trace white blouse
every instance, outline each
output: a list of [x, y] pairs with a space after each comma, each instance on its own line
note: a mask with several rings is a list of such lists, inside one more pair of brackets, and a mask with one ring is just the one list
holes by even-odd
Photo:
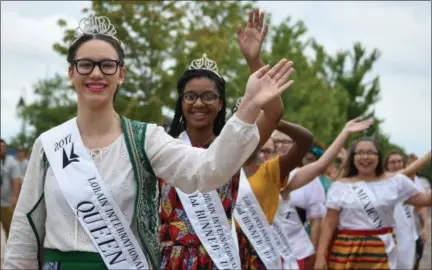
[[[208, 149], [194, 148], [167, 134], [162, 127], [158, 127], [154, 124], [149, 124], [146, 131], [145, 150], [155, 175], [168, 181], [170, 185], [180, 188], [184, 192], [190, 193], [199, 190], [204, 193], [213, 190], [227, 182], [238, 170], [255, 149], [259, 140], [259, 133], [256, 125], [246, 124], [233, 115], [227, 122], [221, 133]], [[30, 212], [42, 193], [42, 188], [45, 193], [46, 213], [44, 247], [64, 251], [80, 251], [97, 252], [91, 240], [81, 226], [61, 191], [51, 168], [48, 169], [44, 187], [43, 182], [42, 145], [39, 137], [34, 144], [29, 164], [22, 187], [20, 196], [14, 214], [9, 238], [6, 247], [4, 269], [37, 269], [37, 243], [25, 213]], [[109, 146], [100, 150], [94, 161], [106, 187], [128, 221], [132, 221], [136, 188], [132, 167], [127, 150], [123, 134]]]
[[[382, 227], [392, 227], [395, 225], [394, 214], [394, 210], [397, 203], [405, 201], [415, 194], [419, 191], [412, 181], [404, 175], [398, 174], [388, 179], [368, 182], [362, 181], [360, 183], [364, 183], [373, 194], [376, 199], [374, 203], [382, 223]], [[363, 210], [363, 206], [356, 197], [357, 196], [352, 189], [357, 183], [352, 183], [336, 181], [331, 186], [327, 195], [327, 207], [333, 209], [340, 210], [338, 229], [351, 229], [355, 230], [376, 229], [365, 215], [365, 210]]]
[[[292, 191], [289, 198], [291, 205], [301, 208], [305, 209], [307, 221], [313, 218], [320, 218], [324, 217], [326, 213], [325, 202], [325, 192], [323, 187], [319, 178], [317, 177], [309, 183], [296, 190]], [[296, 170], [294, 170], [290, 173], [289, 180], [291, 181], [295, 174]]]

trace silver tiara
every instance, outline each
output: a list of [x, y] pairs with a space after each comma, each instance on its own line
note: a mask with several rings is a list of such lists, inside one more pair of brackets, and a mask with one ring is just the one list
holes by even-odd
[[218, 76], [221, 77], [219, 73], [218, 72], [218, 67], [215, 61], [212, 60], [208, 58], [206, 54], [204, 53], [202, 58], [193, 60], [190, 65], [189, 68], [189, 70], [197, 70], [201, 69], [202, 70], [206, 70], [210, 71], [214, 73]]
[[74, 42], [84, 35], [103, 35], [111, 37], [120, 42], [115, 36], [117, 32], [116, 31], [114, 25], [112, 25], [109, 19], [105, 16], [94, 16], [92, 15], [87, 18], [83, 18], [80, 22], [78, 27], [77, 27], [74, 35], [76, 39]]

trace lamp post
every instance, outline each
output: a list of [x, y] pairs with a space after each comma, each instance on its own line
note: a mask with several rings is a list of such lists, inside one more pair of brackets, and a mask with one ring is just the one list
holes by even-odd
[[25, 142], [26, 128], [26, 116], [22, 114], [23, 111], [26, 105], [25, 101], [25, 97], [26, 93], [25, 88], [23, 88], [18, 102], [16, 107], [18, 116], [21, 116], [22, 118], [21, 128], [19, 137], [20, 147], [23, 147]]

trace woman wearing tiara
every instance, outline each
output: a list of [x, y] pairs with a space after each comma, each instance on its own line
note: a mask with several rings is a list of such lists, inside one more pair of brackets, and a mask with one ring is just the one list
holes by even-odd
[[259, 140], [258, 128], [255, 123], [261, 108], [281, 94], [289, 85], [279, 85], [276, 80], [284, 76], [283, 71], [265, 66], [249, 77], [245, 92], [245, 101], [235, 116], [229, 119], [217, 138], [208, 149], [194, 148], [166, 134], [162, 127], [126, 119], [116, 113], [113, 107], [115, 96], [125, 78], [124, 53], [113, 26], [106, 17], [92, 17], [82, 20], [77, 30], [76, 39], [69, 48], [67, 58], [69, 64], [68, 75], [78, 95], [77, 117], [43, 133], [35, 142], [13, 219], [5, 256], [4, 269], [13, 269], [140, 269], [159, 268], [159, 185], [157, 177], [163, 178], [186, 193], [211, 191], [226, 183], [237, 171], [250, 154], [255, 150]]
[[[194, 194], [189, 197], [166, 181], [161, 179], [161, 238], [162, 256], [161, 269], [237, 269], [241, 267], [235, 242], [230, 237], [230, 228], [233, 210], [237, 196], [240, 175], [236, 174], [229, 182], [210, 193], [204, 194]], [[204, 55], [202, 59], [194, 60], [189, 68], [178, 81], [177, 89], [179, 96], [177, 102], [174, 118], [170, 128], [169, 134], [176, 138], [180, 138], [195, 147], [208, 148], [219, 134], [225, 124], [226, 103], [225, 82], [219, 73], [215, 62], [209, 59]], [[260, 56], [260, 49], [265, 37], [267, 26], [263, 27], [265, 15], [257, 10], [250, 13], [248, 26], [245, 30], [246, 36], [238, 40], [240, 48], [247, 62], [252, 70], [256, 70], [263, 66]], [[272, 131], [283, 115], [283, 107], [279, 97], [263, 107], [263, 112], [257, 120], [260, 132], [260, 146], [270, 137]], [[214, 214], [198, 208], [199, 196], [205, 196], [206, 202], [201, 205], [212, 205]], [[287, 71], [291, 70], [291, 63], [283, 62], [279, 67]], [[211, 245], [216, 241], [221, 241], [219, 247], [225, 244], [225, 248], [216, 249]], [[218, 228], [225, 228], [222, 238], [218, 233]], [[285, 83], [289, 76], [280, 79], [281, 84]], [[230, 254], [227, 260], [225, 260], [225, 254]], [[215, 226], [221, 224], [226, 226]], [[211, 224], [206, 220], [211, 220]]]

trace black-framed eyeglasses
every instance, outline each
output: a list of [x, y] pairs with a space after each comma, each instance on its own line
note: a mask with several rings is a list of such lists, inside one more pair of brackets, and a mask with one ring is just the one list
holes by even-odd
[[211, 91], [207, 91], [201, 94], [197, 94], [191, 91], [189, 91], [182, 94], [182, 99], [184, 103], [191, 105], [195, 103], [198, 99], [198, 97], [201, 101], [203, 103], [207, 105], [211, 105], [215, 103], [215, 102], [219, 97], [217, 94]]
[[378, 154], [377, 152], [371, 151], [361, 151], [353, 153], [356, 155], [354, 156], [369, 156], [369, 157], [373, 156], [377, 156]]
[[100, 61], [93, 61], [89, 59], [79, 59], [73, 61], [75, 65], [77, 72], [81, 75], [86, 75], [90, 74], [94, 70], [95, 66], [98, 66], [101, 72], [105, 75], [113, 75], [117, 72], [119, 64], [121, 66], [121, 62], [117, 60], [112, 60], [108, 59]]

